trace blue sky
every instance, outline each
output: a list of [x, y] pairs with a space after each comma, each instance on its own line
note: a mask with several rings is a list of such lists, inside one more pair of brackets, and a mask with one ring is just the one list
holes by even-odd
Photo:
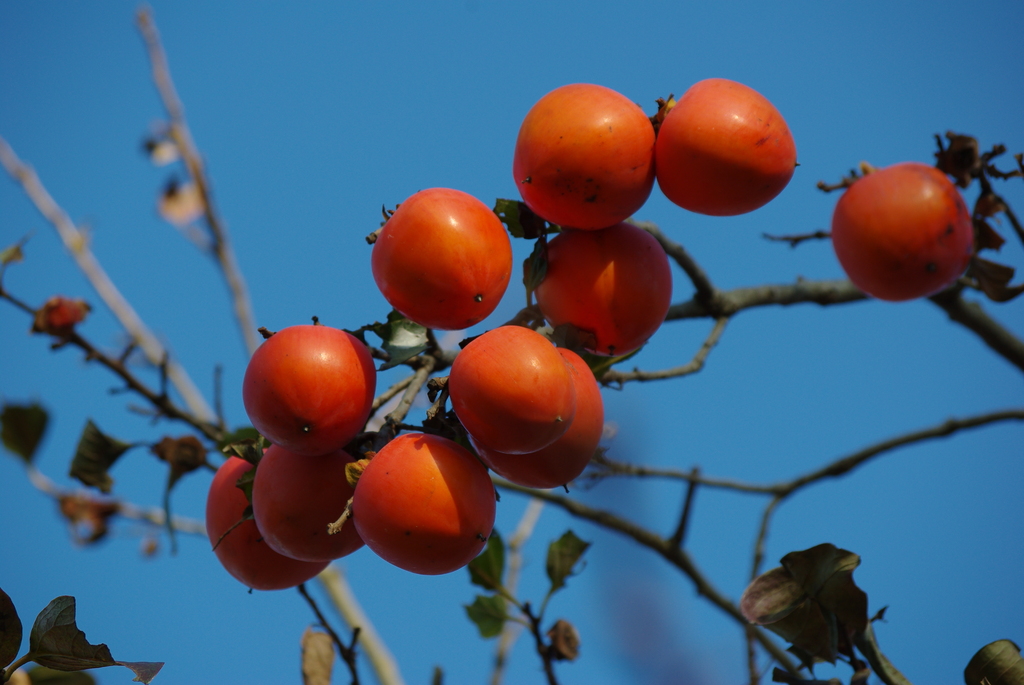
[[[513, 6], [481, 0], [445, 3], [152, 3], [174, 77], [250, 287], [259, 325], [276, 329], [318, 316], [326, 324], [352, 328], [385, 317], [389, 307], [372, 284], [364, 236], [379, 224], [380, 209], [432, 185], [459, 188], [480, 198], [515, 197], [510, 160], [519, 123], [535, 100], [563, 83], [590, 82], [614, 88], [653, 112], [653, 102], [706, 77], [726, 77], [748, 84], [773, 100], [795, 135], [800, 166], [788, 188], [764, 209], [736, 218], [701, 217], [675, 208], [657, 190], [636, 217], [656, 222], [695, 256], [719, 288], [842, 277], [826, 241], [791, 248], [762, 240], [761, 233], [801, 233], [827, 227], [836, 197], [814, 189], [860, 163], [932, 162], [933, 134], [953, 130], [1024, 151], [1020, 2], [952, 3], [690, 3], [520, 2]], [[607, 417], [619, 430], [608, 446], [614, 458], [763, 483], [789, 478], [880, 440], [941, 421], [1024, 404], [1020, 372], [926, 301], [894, 305], [873, 301], [828, 308], [807, 305], [746, 311], [734, 319], [700, 375], [604, 393]], [[215, 365], [224, 365], [224, 411], [232, 425], [246, 423], [239, 390], [246, 357], [220, 276], [209, 259], [155, 214], [155, 196], [171, 171], [147, 163], [139, 144], [162, 114], [130, 2], [51, 4], [0, 2], [0, 133], [36, 171], [53, 196], [91, 236], [93, 249], [109, 274], [209, 397]], [[827, 541], [863, 556], [855, 577], [874, 610], [891, 607], [876, 633], [886, 653], [914, 683], [956, 682], [973, 652], [996, 638], [1024, 639], [1020, 570], [1024, 565], [1024, 425], [989, 426], [888, 454], [843, 479], [817, 485], [781, 506], [767, 543], [768, 560]], [[251, 594], [221, 570], [204, 539], [184, 538], [179, 554], [140, 558], [141, 526], [121, 521], [108, 541], [89, 549], [74, 549], [51, 500], [31, 488], [14, 458], [0, 459], [0, 583], [27, 622], [55, 595], [77, 596], [80, 626], [122, 660], [166, 660], [157, 682], [281, 682], [298, 678], [298, 639], [313, 616], [294, 591]], [[581, 660], [558, 668], [563, 683], [738, 683], [746, 676], [739, 627], [698, 597], [687, 579], [644, 549], [548, 507], [526, 552], [522, 597], [541, 599], [545, 546], [569, 526], [591, 543], [586, 567], [551, 604], [550, 617], [571, 619], [583, 635]], [[122, 440], [152, 442], [185, 429], [124, 411], [134, 398], [109, 392], [116, 380], [72, 350], [52, 352], [19, 310], [0, 302], [0, 392], [5, 401], [39, 400], [51, 411], [51, 428], [37, 459], [41, 470], [68, 487], [67, 464], [87, 417]], [[485, 681], [494, 645], [479, 639], [460, 607], [475, 595], [464, 572], [428, 579], [396, 570], [364, 550], [341, 564], [409, 683], [426, 683], [435, 664], [445, 669], [449, 683]], [[125, 339], [55, 236], [14, 183], [0, 178], [0, 243], [7, 245], [34, 230], [25, 261], [6, 272], [4, 286], [34, 305], [59, 292], [99, 305], [81, 332], [107, 350]], [[686, 546], [719, 589], [735, 600], [746, 586], [762, 498], [700, 489]], [[681, 503], [678, 483], [615, 481], [576, 495], [669, 534]], [[710, 331], [710, 321], [668, 323], [632, 363], [652, 370], [686, 362]], [[160, 504], [164, 466], [139, 449], [128, 453], [113, 470], [116, 494], [144, 506]], [[200, 517], [210, 477], [198, 473], [175, 488], [175, 512]], [[514, 652], [508, 683], [541, 682], [540, 664], [525, 641]], [[1024, 335], [1023, 301], [984, 307], [1018, 336]], [[526, 501], [507, 494], [498, 507], [498, 528], [510, 533]], [[522, 302], [515, 279], [498, 311], [475, 332], [507, 319]], [[1024, 212], [1024, 183], [998, 186], [1013, 206]], [[1021, 268], [1024, 250], [1010, 239], [999, 260]], [[693, 286], [676, 270], [674, 302], [691, 298]], [[129, 671], [96, 672], [101, 683], [130, 682]]]

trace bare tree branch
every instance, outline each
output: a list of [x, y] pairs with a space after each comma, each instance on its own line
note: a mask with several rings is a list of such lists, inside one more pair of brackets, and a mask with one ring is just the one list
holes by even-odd
[[[92, 343], [75, 331], [68, 334], [58, 339], [54, 345], [55, 349], [69, 344], [79, 348], [85, 353], [87, 361], [94, 361], [107, 368], [123, 380], [127, 387], [147, 400], [161, 416], [187, 423], [213, 442], [219, 441], [225, 433], [217, 422], [200, 418], [176, 405], [166, 393], [153, 390], [132, 373], [128, 368], [123, 358], [115, 358], [97, 349]], [[5, 299], [30, 315], [34, 313], [32, 307], [7, 292], [0, 283], [0, 298]]]
[[642, 382], [680, 377], [698, 372], [703, 368], [707, 358], [711, 351], [717, 344], [728, 322], [727, 316], [716, 319], [715, 324], [707, 338], [691, 360], [687, 363], [673, 368], [656, 371], [642, 371], [636, 368], [631, 372], [622, 372], [612, 369], [607, 370], [599, 379], [601, 383], [606, 385], [616, 383], [621, 387], [625, 382], [632, 381]]
[[794, 284], [765, 285], [718, 292], [715, 299], [715, 307], [710, 307], [696, 298], [689, 301], [675, 304], [670, 307], [665, 321], [681, 319], [715, 317], [728, 317], [744, 309], [772, 305], [781, 305], [785, 306], [804, 303], [816, 303], [822, 305], [832, 305], [864, 300], [868, 297], [847, 280], [823, 281], [811, 281], [799, 280]]
[[993, 350], [1024, 372], [1024, 343], [999, 323], [990, 317], [979, 303], [964, 300], [959, 289], [954, 288], [928, 298], [948, 314], [951, 320], [962, 325], [976, 334]]
[[363, 611], [340, 569], [331, 563], [317, 577], [331, 599], [333, 604], [351, 630], [359, 629], [359, 642], [363, 652], [369, 660], [379, 683], [383, 685], [404, 685], [404, 681], [398, 667], [396, 660], [378, 634], [372, 623]]
[[189, 410], [202, 421], [216, 422], [216, 416], [184, 369], [169, 354], [113, 283], [89, 247], [88, 237], [76, 227], [67, 212], [60, 207], [44, 187], [33, 169], [19, 159], [6, 140], [0, 137], [0, 161], [12, 178], [20, 183], [25, 193], [44, 217], [54, 226], [66, 248], [98, 294], [143, 352], [149, 362], [155, 365], [166, 364], [167, 377], [181, 395]]
[[[544, 490], [536, 490], [494, 478], [495, 484], [503, 489], [536, 497], [563, 509], [573, 516], [588, 520], [602, 527], [619, 533], [631, 538], [641, 545], [654, 551], [678, 568], [693, 582], [697, 592], [745, 628], [749, 625], [735, 604], [718, 591], [695, 565], [687, 552], [663, 538], [631, 521], [622, 518], [610, 512], [590, 507], [576, 500]], [[768, 635], [756, 627], [751, 627], [758, 641], [767, 652], [790, 672], [795, 674], [800, 671], [788, 654], [772, 641]]]
[[137, 23], [146, 45], [152, 68], [154, 81], [170, 120], [169, 135], [179, 152], [203, 202], [205, 220], [212, 240], [211, 248], [227, 284], [233, 301], [235, 316], [246, 347], [250, 356], [261, 343], [254, 320], [247, 285], [235, 258], [227, 228], [217, 212], [212, 198], [210, 182], [206, 174], [202, 158], [193, 140], [184, 115], [184, 109], [172, 81], [166, 56], [150, 8], [144, 7], [137, 12]]

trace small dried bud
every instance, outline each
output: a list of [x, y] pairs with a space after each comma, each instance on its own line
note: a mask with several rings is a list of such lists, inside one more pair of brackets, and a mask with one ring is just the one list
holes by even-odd
[[579, 654], [580, 640], [579, 633], [573, 625], [564, 619], [558, 619], [547, 634], [551, 642], [552, 656], [557, 660], [564, 660], [571, 661], [576, 659]]
[[42, 333], [65, 338], [73, 332], [75, 325], [83, 321], [91, 309], [90, 305], [81, 299], [75, 300], [61, 296], [53, 296], [35, 313], [33, 325], [31, 329], [31, 333]]
[[68, 520], [73, 538], [80, 544], [92, 544], [104, 538], [108, 532], [107, 520], [118, 512], [118, 505], [113, 502], [94, 499], [84, 494], [68, 494], [60, 497], [58, 501], [61, 514]]
[[178, 227], [186, 227], [201, 218], [205, 211], [205, 204], [199, 189], [194, 183], [188, 182], [181, 184], [172, 179], [165, 187], [158, 199], [157, 208], [160, 215], [168, 222]]
[[160, 459], [168, 463], [175, 474], [180, 475], [193, 471], [205, 464], [207, 451], [203, 444], [196, 437], [187, 435], [179, 438], [164, 437], [158, 444], [151, 446], [151, 452]]

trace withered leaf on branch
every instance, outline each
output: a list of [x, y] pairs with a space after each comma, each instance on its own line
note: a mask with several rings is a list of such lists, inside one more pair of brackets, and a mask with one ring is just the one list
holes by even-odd
[[63, 596], [55, 599], [38, 615], [30, 632], [29, 653], [32, 660], [43, 666], [63, 671], [73, 671], [119, 665], [129, 668], [135, 673], [137, 682], [149, 683], [164, 665], [159, 662], [125, 662], [114, 660], [106, 644], [93, 645], [88, 642], [84, 632], [77, 627], [75, 619], [75, 598], [68, 596]]
[[73, 299], [57, 295], [52, 297], [40, 308], [35, 313], [30, 333], [39, 333], [62, 337], [70, 336], [77, 324], [82, 322], [91, 310], [91, 306], [85, 301], [81, 299]]
[[133, 446], [103, 433], [90, 418], [83, 430], [70, 467], [70, 475], [86, 485], [96, 487], [105, 494], [109, 494], [114, 482], [107, 472], [123, 453]]
[[558, 619], [547, 634], [551, 642], [552, 655], [557, 660], [574, 660], [579, 656], [580, 637], [576, 628], [569, 622], [563, 619]]
[[853, 583], [852, 572], [859, 564], [859, 556], [826, 543], [809, 549], [788, 554], [781, 560], [783, 566], [763, 573], [751, 583], [741, 597], [740, 610], [748, 620], [767, 627], [792, 643], [792, 651], [806, 663], [821, 659], [833, 663], [839, 654], [851, 654], [854, 635], [863, 632], [868, 625], [867, 596]]
[[0, 671], [16, 659], [21, 644], [23, 633], [22, 624], [12, 600], [4, 591], [0, 588]]
[[334, 646], [331, 637], [326, 633], [307, 627], [302, 636], [301, 640], [303, 685], [330, 685], [334, 659]]
[[164, 437], [160, 442], [151, 447], [151, 451], [160, 459], [168, 463], [171, 470], [171, 485], [183, 475], [202, 467], [206, 462], [207, 449], [195, 436], [187, 435], [179, 438]]
[[1024, 685], [1024, 659], [1021, 655], [1019, 647], [1010, 640], [1002, 639], [991, 643], [985, 646], [974, 655], [965, 669], [964, 678], [966, 685]]
[[206, 210], [205, 203], [197, 186], [193, 182], [180, 183], [175, 179], [171, 179], [160, 194], [157, 205], [158, 213], [168, 222], [178, 227], [185, 227], [193, 223], [203, 216]]
[[1024, 284], [1013, 286], [1008, 285], [1016, 273], [1014, 268], [975, 256], [971, 260], [967, 275], [975, 279], [979, 287], [990, 300], [997, 302], [1007, 302], [1019, 296], [1024, 290]]
[[74, 540], [80, 544], [92, 544], [106, 537], [109, 531], [108, 520], [119, 511], [119, 505], [115, 502], [95, 499], [85, 494], [66, 494], [60, 496], [58, 500], [61, 514], [68, 520]]
[[48, 415], [45, 409], [37, 403], [25, 405], [5, 404], [0, 412], [0, 439], [5, 447], [28, 463], [32, 462], [36, 450], [45, 432], [48, 421]]
[[950, 131], [945, 134], [949, 142], [948, 146], [943, 149], [941, 141], [936, 135], [940, 150], [935, 153], [937, 160], [936, 166], [942, 171], [955, 178], [958, 186], [965, 188], [970, 184], [973, 175], [978, 169], [980, 165], [979, 145], [976, 139], [970, 136], [959, 134]]

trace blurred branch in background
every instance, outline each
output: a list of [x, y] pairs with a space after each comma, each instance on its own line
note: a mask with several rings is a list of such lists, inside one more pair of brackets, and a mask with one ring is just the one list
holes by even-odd
[[211, 193], [211, 185], [206, 173], [201, 155], [194, 142], [185, 118], [184, 109], [172, 81], [165, 53], [150, 9], [142, 6], [137, 13], [137, 22], [146, 46], [152, 67], [154, 82], [161, 97], [170, 122], [166, 134], [181, 156], [190, 177], [199, 194], [205, 220], [211, 240], [210, 248], [226, 280], [233, 302], [235, 316], [247, 351], [251, 355], [261, 342], [254, 319], [246, 282], [237, 264], [227, 228], [216, 210]]
[[56, 229], [63, 243], [98, 294], [129, 334], [151, 364], [155, 366], [165, 365], [168, 379], [181, 395], [184, 402], [199, 420], [213, 423], [216, 419], [213, 411], [184, 369], [170, 356], [168, 351], [145, 324], [114, 284], [90, 249], [88, 236], [77, 228], [66, 211], [59, 206], [45, 188], [32, 168], [21, 161], [4, 138], [0, 136], [0, 161], [13, 179], [20, 183], [24, 191], [39, 211]]

